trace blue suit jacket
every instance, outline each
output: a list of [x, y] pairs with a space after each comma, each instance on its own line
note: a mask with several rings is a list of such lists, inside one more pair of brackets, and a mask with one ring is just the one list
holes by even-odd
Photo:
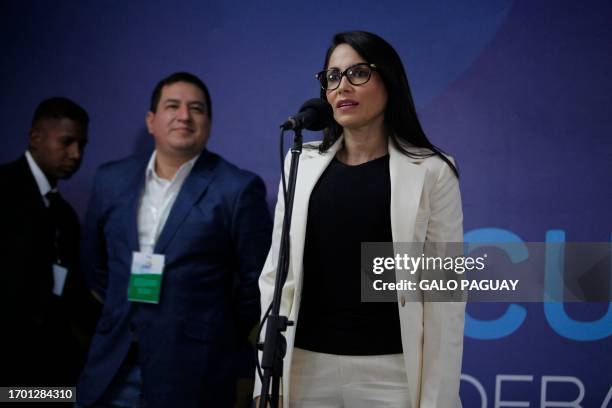
[[133, 252], [139, 250], [137, 227], [137, 213], [149, 157], [133, 157], [103, 165], [97, 172], [84, 227], [83, 256], [88, 283], [104, 300], [103, 310], [77, 390], [78, 402], [83, 405], [93, 404], [100, 398], [116, 374], [135, 336], [139, 342], [139, 360], [143, 378], [143, 391], [147, 406], [214, 407], [231, 406], [235, 390], [237, 350], [246, 340], [249, 331], [257, 322], [260, 315], [258, 278], [270, 244], [271, 222], [265, 198], [265, 186], [259, 177], [236, 167], [218, 156], [205, 150], [196, 162], [178, 195], [155, 247], [155, 252], [166, 256], [159, 304], [134, 303], [126, 300]]

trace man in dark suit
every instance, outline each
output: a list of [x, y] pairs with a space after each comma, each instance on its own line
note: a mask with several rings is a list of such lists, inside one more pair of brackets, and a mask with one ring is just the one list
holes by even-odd
[[98, 170], [85, 223], [83, 246], [89, 284], [104, 301], [103, 312], [97, 327], [86, 365], [77, 387], [77, 401], [81, 406], [214, 407], [232, 407], [235, 391], [238, 356], [259, 316], [258, 278], [270, 244], [271, 222], [265, 199], [265, 187], [261, 179], [252, 173], [239, 169], [205, 148], [211, 125], [211, 101], [205, 83], [190, 73], [176, 73], [160, 81], [154, 91], [145, 124], [155, 140], [155, 150], [152, 155], [131, 157], [104, 165]]
[[69, 179], [79, 168], [87, 140], [88, 115], [83, 108], [67, 98], [55, 97], [43, 101], [35, 111], [29, 135], [28, 149], [23, 156], [14, 162], [0, 166], [0, 189], [3, 197], [0, 203], [0, 228], [4, 237], [0, 251], [0, 313], [2, 317], [1, 386], [17, 386], [74, 385], [85, 358], [86, 346], [87, 311], [94, 307], [78, 268], [79, 221], [73, 209], [58, 193], [57, 186], [59, 179]]

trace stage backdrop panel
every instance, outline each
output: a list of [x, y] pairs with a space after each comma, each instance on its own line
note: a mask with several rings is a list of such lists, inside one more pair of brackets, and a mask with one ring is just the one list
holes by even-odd
[[[590, 2], [509, 0], [420, 2], [414, 1], [270, 1], [89, 2], [3, 1], [0, 7], [0, 34], [4, 41], [1, 68], [0, 118], [4, 126], [0, 159], [4, 163], [23, 153], [33, 109], [41, 99], [56, 95], [69, 96], [84, 106], [91, 115], [90, 139], [82, 170], [60, 188], [82, 215], [95, 170], [101, 163], [134, 153], [150, 151], [152, 144], [143, 124], [153, 86], [162, 76], [183, 69], [201, 76], [209, 86], [213, 101], [213, 130], [209, 148], [264, 177], [271, 207], [274, 203], [279, 179], [278, 126], [306, 100], [320, 93], [313, 74], [320, 70], [333, 32], [360, 28], [378, 33], [394, 45], [404, 61], [424, 128], [433, 142], [457, 158], [460, 170], [467, 242], [609, 241], [612, 230], [610, 174], [612, 169], [612, 52], [612, 2], [603, 0]], [[612, 311], [609, 304], [481, 304], [468, 305], [461, 397], [466, 407], [495, 406], [564, 406], [607, 407], [612, 397]], [[319, 138], [319, 134], [307, 133], [308, 140]], [[576, 401], [562, 405], [546, 405], [564, 401]]]

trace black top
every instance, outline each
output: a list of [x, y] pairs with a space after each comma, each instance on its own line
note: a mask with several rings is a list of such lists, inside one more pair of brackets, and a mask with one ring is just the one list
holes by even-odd
[[398, 306], [394, 303], [361, 303], [361, 287], [360, 264], [361, 242], [391, 242], [390, 201], [391, 192], [388, 155], [382, 157], [357, 166], [349, 166], [334, 159], [319, 179], [310, 197], [304, 253], [303, 287], [295, 343], [296, 347], [323, 353], [345, 355], [374, 355], [402, 353]]

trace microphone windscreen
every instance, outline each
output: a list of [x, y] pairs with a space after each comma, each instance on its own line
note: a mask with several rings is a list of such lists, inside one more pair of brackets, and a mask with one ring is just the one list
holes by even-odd
[[310, 110], [312, 114], [305, 118], [304, 123], [306, 129], [313, 131], [318, 131], [324, 129], [332, 123], [333, 117], [333, 111], [331, 105], [325, 100], [321, 98], [313, 98], [306, 101], [299, 110], [300, 113]]

